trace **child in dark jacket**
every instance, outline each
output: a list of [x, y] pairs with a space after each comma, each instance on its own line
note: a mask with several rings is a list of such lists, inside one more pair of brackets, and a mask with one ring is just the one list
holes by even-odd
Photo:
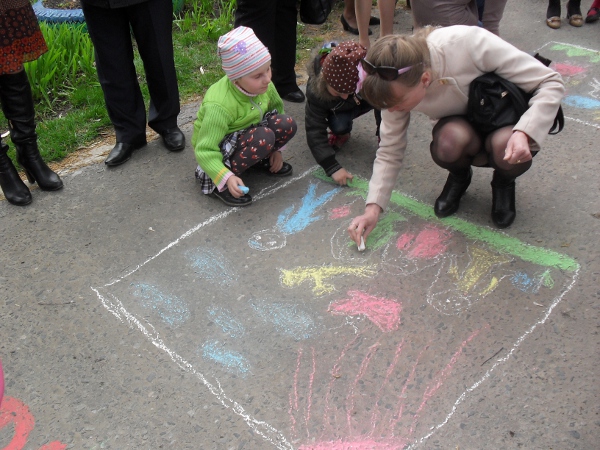
[[[333, 43], [325, 44], [307, 68], [309, 76], [306, 92], [305, 126], [308, 145], [316, 161], [324, 169], [325, 173], [340, 185], [344, 185], [353, 178], [352, 174], [342, 167], [336, 159], [336, 151], [349, 139], [354, 119], [372, 110], [374, 108], [359, 96], [357, 86], [359, 79], [357, 66], [366, 53], [366, 49], [358, 43], [351, 41], [346, 41], [339, 44]], [[377, 135], [381, 119], [380, 110], [374, 110], [377, 126]]]

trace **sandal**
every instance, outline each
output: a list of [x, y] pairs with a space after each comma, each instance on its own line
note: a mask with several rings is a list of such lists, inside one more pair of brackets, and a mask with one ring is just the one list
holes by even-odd
[[570, 25], [576, 27], [580, 27], [584, 24], [583, 17], [581, 14], [573, 14], [571, 15], [567, 15], [567, 19], [568, 19]]
[[591, 23], [599, 20], [600, 18], [600, 8], [596, 7], [592, 7], [588, 12], [585, 21], [587, 23]]
[[560, 28], [561, 25], [561, 21], [560, 17], [556, 16], [554, 16], [546, 19], [546, 23], [549, 27], [553, 29], [557, 29]]

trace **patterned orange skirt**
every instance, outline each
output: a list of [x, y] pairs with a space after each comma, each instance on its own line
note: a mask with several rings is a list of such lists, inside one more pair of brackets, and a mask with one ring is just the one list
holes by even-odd
[[47, 51], [47, 46], [38, 24], [37, 18], [28, 0], [0, 0], [0, 75], [16, 73], [23, 69], [23, 63], [34, 60]]

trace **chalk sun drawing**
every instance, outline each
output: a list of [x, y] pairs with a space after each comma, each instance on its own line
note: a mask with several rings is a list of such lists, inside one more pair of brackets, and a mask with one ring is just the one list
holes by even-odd
[[292, 205], [284, 210], [279, 216], [274, 229], [264, 230], [254, 233], [248, 241], [248, 245], [255, 250], [267, 251], [283, 248], [286, 244], [286, 235], [298, 233], [322, 217], [316, 214], [316, 211], [333, 198], [336, 194], [340, 192], [341, 188], [334, 188], [321, 195], [316, 195], [317, 183], [310, 183], [306, 194], [302, 199], [300, 206]]

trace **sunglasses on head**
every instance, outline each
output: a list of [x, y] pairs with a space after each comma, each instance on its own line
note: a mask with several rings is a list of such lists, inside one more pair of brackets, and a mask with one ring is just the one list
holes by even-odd
[[392, 81], [397, 79], [399, 75], [400, 75], [423, 63], [420, 63], [399, 69], [395, 67], [385, 66], [376, 66], [371, 63], [365, 59], [362, 59], [360, 62], [365, 72], [369, 75], [373, 75], [377, 74], [381, 79], [388, 81]]

